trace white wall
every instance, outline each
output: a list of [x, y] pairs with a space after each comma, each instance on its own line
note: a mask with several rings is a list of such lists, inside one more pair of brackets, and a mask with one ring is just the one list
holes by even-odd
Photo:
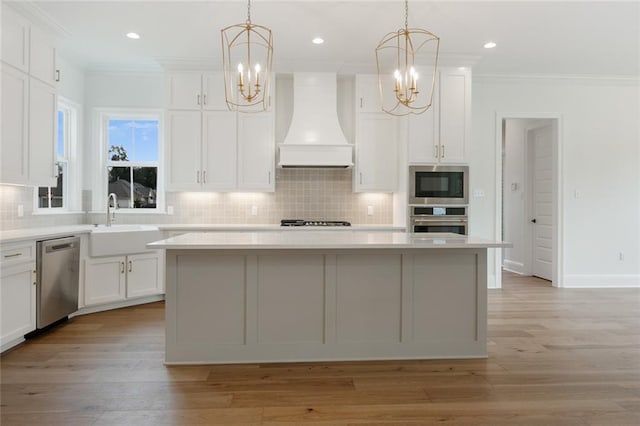
[[104, 208], [105, 200], [97, 200], [95, 196], [100, 195], [95, 191], [91, 191], [95, 182], [99, 182], [102, 170], [95, 166], [100, 163], [100, 143], [99, 136], [96, 132], [96, 119], [95, 108], [163, 108], [164, 98], [164, 80], [163, 73], [135, 72], [88, 72], [85, 77], [85, 126], [84, 163], [87, 168], [84, 178], [84, 188], [91, 200], [90, 205], [86, 207], [92, 210]]
[[[470, 227], [474, 235], [489, 238], [499, 235], [496, 228], [498, 213], [496, 204], [497, 190], [497, 138], [500, 133], [496, 120], [496, 116], [512, 114], [531, 117], [555, 114], [560, 115], [561, 197], [562, 215], [558, 220], [563, 242], [559, 284], [565, 286], [619, 286], [640, 285], [640, 155], [639, 104], [640, 84], [638, 80], [617, 79], [492, 77], [473, 76], [473, 134], [469, 158], [472, 171], [472, 189], [484, 189], [486, 197], [470, 199]], [[489, 266], [490, 278], [498, 273], [494, 254]], [[623, 253], [624, 260], [619, 260], [619, 252]]]

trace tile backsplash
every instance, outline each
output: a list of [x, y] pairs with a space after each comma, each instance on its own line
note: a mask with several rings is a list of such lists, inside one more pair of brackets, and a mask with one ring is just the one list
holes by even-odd
[[[278, 224], [280, 219], [287, 218], [335, 220], [346, 220], [356, 224], [393, 224], [393, 195], [385, 193], [353, 193], [352, 188], [352, 169], [276, 169], [276, 193], [233, 193], [187, 192], [167, 193], [165, 205], [173, 207], [173, 214], [116, 214], [116, 223], [237, 224]], [[0, 229], [13, 229], [30, 227], [87, 223], [104, 223], [104, 213], [52, 215], [33, 215], [33, 188], [0, 185]], [[90, 199], [90, 192], [83, 191], [83, 206], [89, 204], [84, 201]], [[24, 217], [17, 217], [18, 205], [23, 205]]]

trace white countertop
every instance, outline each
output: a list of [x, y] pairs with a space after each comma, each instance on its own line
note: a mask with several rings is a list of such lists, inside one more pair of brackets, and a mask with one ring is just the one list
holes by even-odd
[[241, 232], [189, 233], [148, 244], [147, 247], [153, 249], [183, 249], [187, 250], [212, 249], [220, 250], [255, 249], [380, 249], [461, 248], [489, 248], [510, 247], [512, 244], [447, 233], [414, 234], [401, 232], [327, 231], [287, 232]]
[[[406, 228], [392, 225], [354, 225], [350, 227], [282, 227], [278, 224], [150, 224], [143, 226], [156, 227], [163, 231], [203, 232], [207, 231], [218, 232], [253, 232], [276, 231], [340, 231], [392, 231], [403, 232]], [[8, 243], [27, 240], [40, 240], [60, 237], [62, 236], [89, 233], [97, 228], [92, 224], [82, 224], [80, 225], [73, 225], [27, 228], [0, 231], [0, 243]], [[120, 229], [124, 232], [134, 225], [117, 223], [112, 226], [114, 231]]]

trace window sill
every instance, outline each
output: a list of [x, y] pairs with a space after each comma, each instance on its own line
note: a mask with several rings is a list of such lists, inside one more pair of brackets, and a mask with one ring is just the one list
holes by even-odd
[[33, 211], [32, 215], [35, 216], [59, 215], [74, 215], [83, 214], [86, 212], [80, 211], [71, 211], [63, 209], [57, 209], [53, 208], [55, 209], [40, 209]]

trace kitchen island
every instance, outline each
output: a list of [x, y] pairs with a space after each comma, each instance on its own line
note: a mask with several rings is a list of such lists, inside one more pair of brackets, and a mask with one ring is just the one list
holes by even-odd
[[416, 234], [396, 232], [233, 232], [190, 233], [149, 244], [149, 248], [166, 249], [166, 364], [228, 363], [339, 360], [456, 358], [486, 357], [487, 301], [486, 267], [487, 249], [508, 246], [503, 243], [476, 239], [454, 234]]

